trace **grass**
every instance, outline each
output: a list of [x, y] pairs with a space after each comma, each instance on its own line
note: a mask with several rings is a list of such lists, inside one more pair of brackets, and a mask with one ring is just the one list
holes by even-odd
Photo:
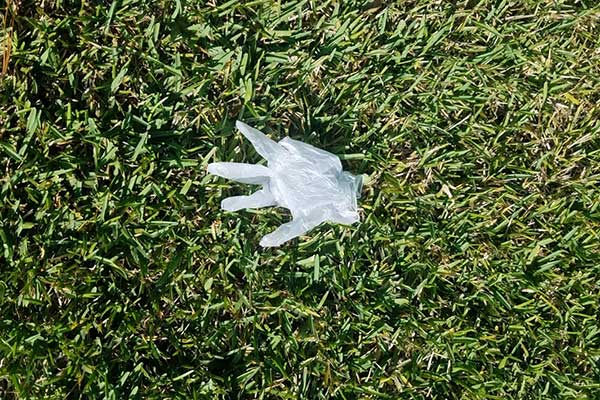
[[[7, 71], [0, 85], [0, 398], [126, 398], [487, 399], [596, 399], [600, 390], [600, 7], [596, 1], [544, 0], [359, 2], [355, 1], [112, 1], [21, 0], [11, 42], [7, 38], [11, 21], [4, 21], [3, 44], [12, 43]], [[341, 155], [347, 170], [371, 175], [361, 200], [362, 222], [353, 226], [325, 225], [278, 249], [260, 250], [259, 239], [288, 218], [284, 211], [270, 209], [229, 213], [219, 210], [220, 199], [250, 189], [206, 175], [205, 165], [213, 161], [256, 161], [260, 158], [233, 128], [238, 117], [278, 139], [288, 135]]]

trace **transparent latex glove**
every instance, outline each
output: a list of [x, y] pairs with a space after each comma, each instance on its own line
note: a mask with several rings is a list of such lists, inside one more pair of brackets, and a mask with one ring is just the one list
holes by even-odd
[[238, 120], [236, 126], [253, 145], [258, 153], [268, 161], [268, 166], [252, 164], [225, 162], [208, 164], [208, 173], [243, 183], [261, 185], [261, 189], [248, 196], [234, 196], [222, 200], [221, 206], [224, 210], [235, 211], [245, 208], [257, 208], [271, 206], [279, 206], [291, 210], [292, 219], [261, 239], [260, 245], [264, 247], [278, 246], [287, 241], [303, 234], [320, 224], [327, 221], [345, 224], [351, 224], [358, 221], [357, 202], [362, 186], [362, 176], [355, 176], [342, 170], [341, 162], [337, 156], [302, 142], [286, 137], [277, 143], [258, 130], [251, 127]]

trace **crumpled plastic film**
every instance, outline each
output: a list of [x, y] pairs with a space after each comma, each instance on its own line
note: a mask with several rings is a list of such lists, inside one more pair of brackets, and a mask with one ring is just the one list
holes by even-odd
[[324, 222], [351, 224], [358, 221], [357, 202], [362, 186], [362, 176], [355, 176], [342, 170], [340, 159], [335, 155], [305, 143], [287, 137], [276, 143], [261, 132], [238, 120], [236, 126], [240, 131], [253, 145], [258, 153], [267, 160], [268, 165], [225, 162], [210, 163], [207, 171], [212, 174], [242, 183], [259, 185], [263, 187], [249, 196], [234, 196], [222, 200], [221, 206], [224, 210], [235, 211], [245, 208], [258, 208], [272, 206], [277, 206], [289, 209], [292, 215], [292, 220], [282, 225], [261, 239], [260, 245], [264, 247], [278, 246], [305, 233]]

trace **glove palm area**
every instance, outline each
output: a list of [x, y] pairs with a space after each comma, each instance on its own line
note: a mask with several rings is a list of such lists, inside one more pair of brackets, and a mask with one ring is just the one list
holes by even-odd
[[301, 235], [324, 222], [331, 222], [349, 224], [359, 221], [357, 209], [357, 195], [360, 191], [361, 178], [343, 171], [340, 159], [335, 155], [302, 142], [287, 137], [278, 142], [273, 141], [261, 132], [237, 120], [236, 126], [240, 131], [253, 145], [258, 153], [269, 162], [267, 166], [251, 164], [226, 162], [208, 164], [208, 173], [243, 183], [261, 185], [261, 189], [248, 196], [237, 196], [224, 199], [221, 204], [222, 208], [229, 211], [235, 211], [245, 208], [257, 208], [271, 206], [277, 206], [289, 209], [292, 215], [292, 220], [282, 225], [261, 239], [260, 245], [264, 247], [278, 246], [289, 240]]

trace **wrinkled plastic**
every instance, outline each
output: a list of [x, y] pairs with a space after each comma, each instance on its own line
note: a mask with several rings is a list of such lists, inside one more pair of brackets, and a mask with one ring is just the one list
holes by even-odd
[[362, 177], [353, 175], [342, 170], [340, 159], [335, 155], [305, 143], [287, 137], [278, 142], [273, 141], [261, 132], [238, 120], [236, 126], [240, 131], [253, 145], [258, 153], [267, 160], [268, 166], [241, 163], [223, 162], [208, 164], [208, 173], [243, 183], [261, 185], [261, 189], [248, 196], [234, 196], [222, 200], [221, 207], [229, 211], [235, 211], [245, 208], [258, 208], [272, 206], [284, 207], [291, 211], [292, 219], [261, 239], [260, 245], [264, 247], [278, 246], [305, 233], [324, 222], [351, 224], [358, 221], [357, 202], [362, 186]]

